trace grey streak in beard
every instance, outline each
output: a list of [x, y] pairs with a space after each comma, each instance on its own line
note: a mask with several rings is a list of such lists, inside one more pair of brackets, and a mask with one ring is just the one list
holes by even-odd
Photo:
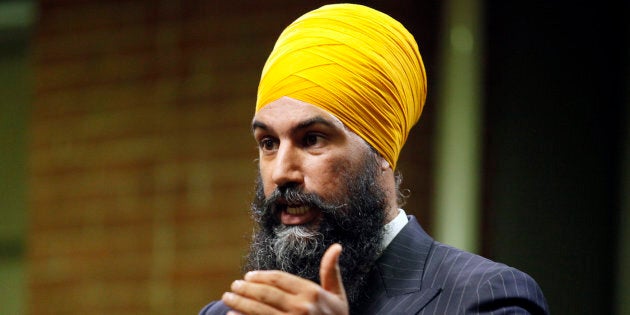
[[294, 263], [294, 258], [302, 259], [314, 256], [319, 250], [321, 243], [323, 242], [324, 236], [318, 231], [309, 227], [301, 226], [285, 226], [281, 225], [274, 228], [274, 233], [276, 234], [276, 238], [273, 244], [273, 248], [276, 254], [276, 263], [280, 268], [282, 270], [289, 270]]

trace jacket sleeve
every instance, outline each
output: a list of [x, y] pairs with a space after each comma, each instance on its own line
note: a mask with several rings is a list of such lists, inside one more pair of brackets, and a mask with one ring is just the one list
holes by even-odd
[[230, 309], [221, 301], [214, 301], [204, 307], [200, 312], [199, 315], [223, 315], [227, 313]]

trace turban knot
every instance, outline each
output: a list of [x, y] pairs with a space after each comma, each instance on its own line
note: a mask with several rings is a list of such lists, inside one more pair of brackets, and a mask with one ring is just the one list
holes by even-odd
[[403, 25], [386, 14], [362, 5], [348, 4], [332, 4], [309, 12], [298, 18], [281, 33], [263, 69], [257, 95], [256, 112], [269, 103], [286, 96], [317, 106], [332, 114], [379, 152], [395, 170], [399, 154], [413, 125], [418, 121], [426, 98], [426, 74], [416, 41]]

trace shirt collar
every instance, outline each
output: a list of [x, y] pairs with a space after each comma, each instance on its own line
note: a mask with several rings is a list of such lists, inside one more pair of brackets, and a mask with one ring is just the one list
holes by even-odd
[[408, 222], [408, 219], [404, 210], [402, 209], [398, 209], [398, 215], [391, 221], [384, 225], [384, 233], [383, 238], [381, 244], [381, 250], [385, 249]]

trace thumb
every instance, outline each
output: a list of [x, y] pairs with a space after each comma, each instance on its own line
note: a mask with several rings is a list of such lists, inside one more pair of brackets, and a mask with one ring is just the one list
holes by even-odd
[[342, 251], [342, 245], [335, 243], [328, 248], [324, 254], [320, 266], [320, 273], [321, 285], [324, 290], [339, 296], [345, 300], [346, 296], [340, 271], [339, 264], [339, 258]]

